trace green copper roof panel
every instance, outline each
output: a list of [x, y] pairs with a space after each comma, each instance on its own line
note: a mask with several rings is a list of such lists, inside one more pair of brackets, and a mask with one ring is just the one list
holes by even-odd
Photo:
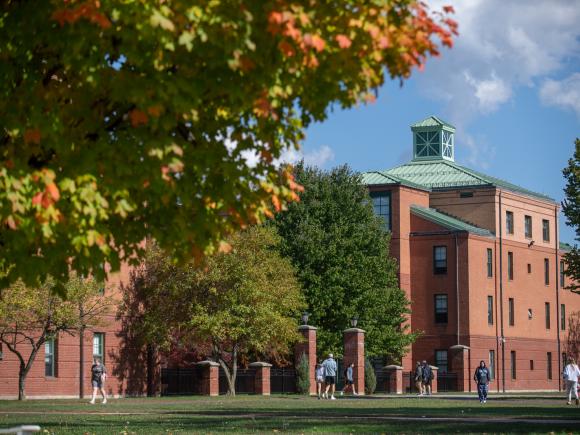
[[398, 185], [402, 185], [426, 191], [430, 191], [431, 189], [423, 185], [417, 184], [405, 179], [403, 179], [394, 175], [386, 173], [386, 171], [369, 171], [361, 174], [361, 181], [363, 184], [368, 186], [373, 185], [386, 185], [391, 184]]
[[499, 187], [529, 196], [554, 202], [549, 196], [532, 191], [500, 179], [486, 175], [446, 160], [438, 160], [436, 161], [414, 161], [391, 169], [383, 172], [387, 175], [395, 176], [408, 181], [431, 189], [452, 188], [456, 187], [479, 186]]
[[435, 209], [412, 205], [411, 208], [411, 212], [416, 215], [439, 225], [450, 230], [463, 231], [483, 236], [494, 237], [493, 233], [486, 229], [480, 228], [454, 217], [440, 212]]
[[435, 116], [431, 116], [427, 118], [415, 123], [416, 124], [411, 125], [411, 128], [434, 127], [436, 127], [445, 126], [454, 130], [455, 130], [455, 127], [448, 123]]

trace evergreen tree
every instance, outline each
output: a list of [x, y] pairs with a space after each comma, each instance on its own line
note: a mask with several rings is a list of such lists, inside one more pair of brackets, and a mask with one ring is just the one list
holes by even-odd
[[306, 188], [300, 195], [300, 201], [290, 204], [287, 211], [276, 215], [275, 224], [283, 240], [281, 248], [283, 253], [291, 258], [301, 282], [312, 324], [318, 327], [318, 351], [341, 353], [343, 330], [349, 327], [349, 318], [359, 316], [360, 327], [366, 330], [366, 349], [368, 355], [386, 355], [398, 360], [415, 338], [404, 324], [405, 315], [409, 313], [409, 302], [403, 292], [398, 287], [396, 262], [389, 254], [389, 233], [384, 227], [384, 221], [375, 216], [367, 189], [360, 182], [359, 176], [355, 174], [345, 165], [326, 172], [313, 168], [305, 168], [302, 162], [295, 167], [295, 179]]
[[[575, 144], [575, 151], [573, 156], [569, 161], [568, 167], [563, 170], [563, 174], [567, 181], [565, 189], [565, 199], [563, 203], [563, 211], [566, 218], [566, 223], [575, 229], [576, 235], [575, 240], [580, 242], [580, 139], [576, 139]], [[567, 287], [572, 290], [577, 290], [580, 286], [574, 283], [580, 282], [580, 250], [575, 245], [572, 250], [565, 255], [566, 268], [565, 273], [574, 281]]]
[[373, 394], [376, 389], [377, 382], [376, 375], [375, 371], [368, 357], [365, 361], [365, 394], [369, 395]]
[[297, 366], [296, 367], [296, 385], [298, 393], [308, 395], [310, 390], [310, 375], [309, 377], [310, 369], [309, 364], [307, 356], [303, 353], [300, 358]]

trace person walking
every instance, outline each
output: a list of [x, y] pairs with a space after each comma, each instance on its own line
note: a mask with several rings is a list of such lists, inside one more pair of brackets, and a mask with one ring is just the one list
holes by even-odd
[[102, 363], [99, 357], [94, 357], [94, 363], [91, 368], [91, 381], [93, 389], [92, 398], [89, 404], [95, 404], [96, 396], [100, 389], [103, 399], [102, 404], [107, 404], [107, 398], [105, 390], [105, 382], [107, 375], [106, 367]]
[[568, 396], [567, 404], [571, 406], [572, 394], [574, 394], [575, 398], [575, 402], [577, 406], [580, 404], [578, 393], [578, 378], [580, 375], [580, 370], [575, 360], [569, 358], [568, 363], [564, 369], [563, 373], [563, 377], [566, 383], [566, 389]]
[[315, 379], [317, 392], [317, 396], [319, 400], [322, 398], [322, 390], [325, 379], [324, 369], [320, 362], [316, 364], [315, 373]]
[[344, 370], [345, 383], [344, 387], [340, 394], [342, 397], [350, 385], [353, 395], [356, 396], [358, 395], [355, 388], [353, 374], [354, 376], [354, 367], [355, 367], [354, 363], [352, 363]]
[[337, 370], [337, 364], [333, 357], [333, 353], [329, 353], [328, 358], [321, 364], [324, 370], [325, 382], [326, 385], [325, 390], [323, 397], [327, 399], [329, 398], [329, 391], [331, 400], [337, 400], [334, 396]]
[[485, 362], [482, 360], [476, 370], [474, 376], [474, 380], [477, 385], [478, 395], [480, 403], [487, 403], [487, 397], [489, 384], [491, 377], [489, 370], [486, 366]]
[[424, 361], [423, 359], [421, 368], [422, 370], [422, 378], [423, 390], [423, 394], [431, 396], [431, 386], [432, 376], [433, 376], [431, 368], [425, 359]]
[[421, 362], [417, 361], [414, 375], [414, 379], [416, 387], [418, 391], [418, 396], [422, 396], [423, 394], [423, 383], [422, 374], [423, 370], [422, 369]]

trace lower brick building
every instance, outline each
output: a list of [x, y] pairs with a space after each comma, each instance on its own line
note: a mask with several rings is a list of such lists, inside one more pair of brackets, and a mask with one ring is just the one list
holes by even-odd
[[[148, 369], [147, 354], [143, 349], [134, 347], [128, 334], [125, 330], [127, 326], [123, 318], [117, 318], [116, 310], [112, 310], [110, 315], [106, 316], [99, 327], [86, 329], [82, 336], [78, 333], [73, 336], [63, 333], [54, 340], [47, 342], [38, 353], [27, 377], [25, 391], [28, 398], [50, 397], [55, 398], [90, 397], [92, 393], [91, 380], [91, 366], [95, 355], [103, 360], [108, 372], [106, 387], [107, 393], [112, 396], [143, 395], [147, 393], [147, 375], [155, 372]], [[15, 354], [0, 345], [0, 399], [18, 398], [18, 383], [19, 361]], [[111, 275], [104, 292], [120, 303], [121, 297], [121, 286], [129, 282], [129, 267], [123, 266], [120, 272]]]
[[441, 373], [456, 374], [458, 389], [468, 391], [474, 388], [472, 376], [481, 359], [491, 368], [493, 379], [491, 390], [554, 390], [559, 388], [567, 324], [567, 314], [580, 310], [580, 296], [567, 290], [562, 261], [563, 250], [558, 238], [558, 203], [546, 196], [454, 163], [454, 127], [433, 116], [413, 125], [413, 161], [388, 170], [365, 172], [362, 180], [369, 188], [376, 213], [383, 218], [392, 235], [391, 252], [398, 259], [400, 285], [411, 301], [410, 327], [422, 334], [402, 363], [406, 370], [412, 370], [414, 360], [426, 360], [439, 367]]

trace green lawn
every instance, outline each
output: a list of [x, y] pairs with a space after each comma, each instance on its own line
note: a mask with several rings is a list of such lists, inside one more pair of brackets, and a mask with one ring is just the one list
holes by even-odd
[[475, 396], [422, 398], [406, 397], [343, 399], [335, 401], [320, 401], [315, 398], [276, 395], [271, 397], [247, 396], [210, 398], [204, 397], [188, 397], [113, 399], [106, 405], [89, 405], [86, 401], [72, 400], [39, 400], [20, 403], [16, 401], [0, 401], [0, 428], [21, 424], [39, 424], [46, 433], [85, 434], [112, 434], [127, 433], [144, 434], [242, 432], [268, 433], [284, 432], [297, 433], [330, 432], [352, 433], [356, 432], [385, 433], [401, 432], [410, 433], [436, 432], [441, 433], [474, 432], [501, 433], [563, 433], [580, 432], [580, 409], [574, 406], [566, 406], [562, 396], [553, 395], [497, 398], [491, 397], [487, 405], [480, 405]]

